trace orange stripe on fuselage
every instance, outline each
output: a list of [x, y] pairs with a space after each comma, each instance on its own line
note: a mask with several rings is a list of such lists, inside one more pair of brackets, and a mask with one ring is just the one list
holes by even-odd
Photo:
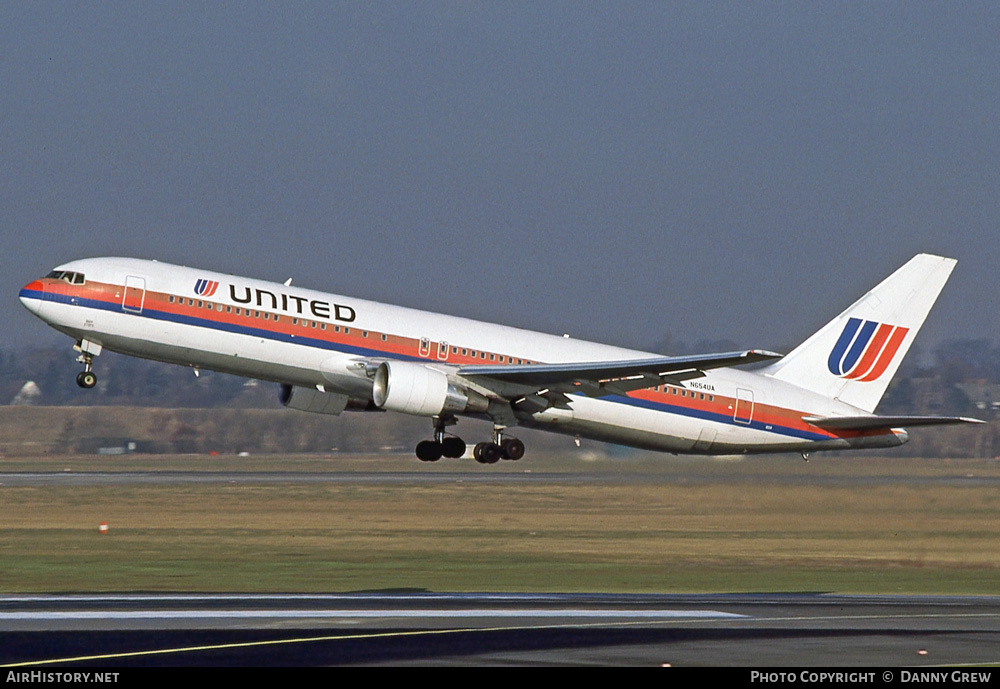
[[[345, 324], [341, 322], [307, 318], [257, 307], [235, 306], [195, 296], [185, 297], [146, 290], [143, 311], [152, 310], [171, 315], [202, 319], [211, 322], [268, 331], [277, 334], [301, 337], [352, 347], [375, 350], [381, 353], [416, 358], [432, 363], [461, 364], [479, 364], [486, 363], [512, 365], [517, 357], [465, 347], [458, 348], [476, 352], [477, 356], [454, 353], [449, 349], [447, 358], [438, 358], [438, 342], [432, 342], [427, 356], [420, 356], [420, 340], [384, 333], [387, 340], [381, 340], [382, 332]], [[44, 279], [36, 281], [39, 290], [64, 296], [102, 302], [117, 307], [121, 306], [125, 286], [89, 281], [83, 285], [73, 285], [57, 279]], [[270, 314], [268, 319], [253, 316], [253, 312]], [[236, 308], [242, 311], [238, 316], [235, 312]], [[522, 357], [521, 361], [530, 362]]]

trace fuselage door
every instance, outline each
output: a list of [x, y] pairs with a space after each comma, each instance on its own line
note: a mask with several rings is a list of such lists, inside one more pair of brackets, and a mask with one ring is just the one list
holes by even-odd
[[143, 308], [145, 292], [145, 281], [143, 277], [127, 276], [125, 286], [124, 296], [122, 306], [124, 311], [134, 313], [141, 313]]
[[754, 405], [754, 398], [752, 390], [744, 389], [737, 389], [737, 395], [736, 408], [734, 416], [734, 422], [745, 424], [751, 424]]

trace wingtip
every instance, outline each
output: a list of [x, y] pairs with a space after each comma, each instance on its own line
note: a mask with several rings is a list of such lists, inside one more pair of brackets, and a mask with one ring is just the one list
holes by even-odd
[[745, 351], [744, 356], [750, 356], [759, 357], [762, 359], [774, 359], [781, 358], [785, 355], [773, 351], [760, 349], [753, 349]]

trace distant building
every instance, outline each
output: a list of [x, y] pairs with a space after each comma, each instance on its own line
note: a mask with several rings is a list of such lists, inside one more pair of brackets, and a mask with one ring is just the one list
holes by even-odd
[[1000, 384], [990, 382], [983, 380], [970, 382], [960, 383], [956, 386], [965, 394], [978, 410], [985, 411], [989, 411], [993, 413], [1000, 411]]

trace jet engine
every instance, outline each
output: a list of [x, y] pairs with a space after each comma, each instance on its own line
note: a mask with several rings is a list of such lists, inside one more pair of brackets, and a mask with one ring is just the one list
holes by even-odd
[[488, 399], [479, 393], [451, 383], [444, 372], [418, 363], [393, 361], [380, 363], [376, 371], [373, 388], [373, 400], [378, 408], [421, 416], [435, 416], [465, 413], [484, 413], [488, 406]]

